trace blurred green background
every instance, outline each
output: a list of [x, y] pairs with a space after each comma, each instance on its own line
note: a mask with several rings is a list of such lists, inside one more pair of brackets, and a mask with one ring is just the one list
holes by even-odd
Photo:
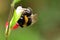
[[[21, 28], [19, 27], [18, 29], [14, 30], [13, 29], [9, 37], [9, 40], [60, 40], [60, 0], [21, 0], [21, 3], [20, 4], [25, 7], [31, 7], [33, 9], [33, 13], [39, 14], [38, 15], [38, 21], [34, 24], [31, 26], [25, 28]], [[10, 0], [0, 0], [0, 40], [5, 40], [5, 24], [8, 18], [9, 13], [10, 9], [10, 5], [12, 1]]]

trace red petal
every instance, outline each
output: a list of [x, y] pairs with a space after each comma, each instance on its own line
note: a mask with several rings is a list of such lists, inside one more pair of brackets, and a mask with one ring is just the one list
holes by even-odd
[[17, 22], [13, 27], [13, 29], [17, 29], [19, 25]]
[[[17, 22], [13, 27], [12, 29], [17, 29], [19, 25]], [[5, 25], [7, 29], [8, 26], [8, 22], [7, 21]]]
[[8, 22], [7, 21], [5, 25], [7, 29], [8, 26]]

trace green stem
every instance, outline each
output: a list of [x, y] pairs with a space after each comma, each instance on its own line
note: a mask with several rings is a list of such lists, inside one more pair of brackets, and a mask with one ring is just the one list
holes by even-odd
[[[11, 6], [9, 15], [8, 22], [9, 24], [14, 10], [14, 4], [12, 2]], [[11, 29], [8, 24], [8, 28], [6, 28], [5, 34], [6, 40], [8, 40], [9, 34], [10, 36]]]

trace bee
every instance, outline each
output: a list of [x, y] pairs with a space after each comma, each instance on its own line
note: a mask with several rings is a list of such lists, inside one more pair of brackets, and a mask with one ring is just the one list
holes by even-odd
[[36, 22], [35, 20], [38, 20], [34, 17], [38, 16], [35, 14], [34, 15], [31, 8], [23, 8], [24, 10], [21, 16], [21, 18], [16, 22], [21, 26], [19, 27], [23, 27], [28, 26]]
[[24, 8], [24, 10], [21, 16], [21, 18], [16, 22], [22, 27], [31, 25], [32, 21], [31, 14], [32, 16], [32, 10], [28, 8]]
[[37, 14], [33, 14], [32, 9], [30, 8], [22, 8], [23, 11], [21, 16], [17, 22], [14, 26], [13, 29], [15, 29], [19, 26], [23, 28], [23, 27], [32, 25], [33, 24], [36, 22], [37, 18], [37, 16], [36, 18]]

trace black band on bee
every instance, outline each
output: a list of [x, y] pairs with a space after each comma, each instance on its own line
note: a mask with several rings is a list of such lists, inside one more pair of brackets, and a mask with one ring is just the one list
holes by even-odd
[[25, 20], [24, 16], [20, 16], [22, 17], [18, 20], [18, 23], [22, 28], [25, 22]]
[[31, 25], [32, 21], [32, 19], [30, 18], [28, 18], [27, 26]]

